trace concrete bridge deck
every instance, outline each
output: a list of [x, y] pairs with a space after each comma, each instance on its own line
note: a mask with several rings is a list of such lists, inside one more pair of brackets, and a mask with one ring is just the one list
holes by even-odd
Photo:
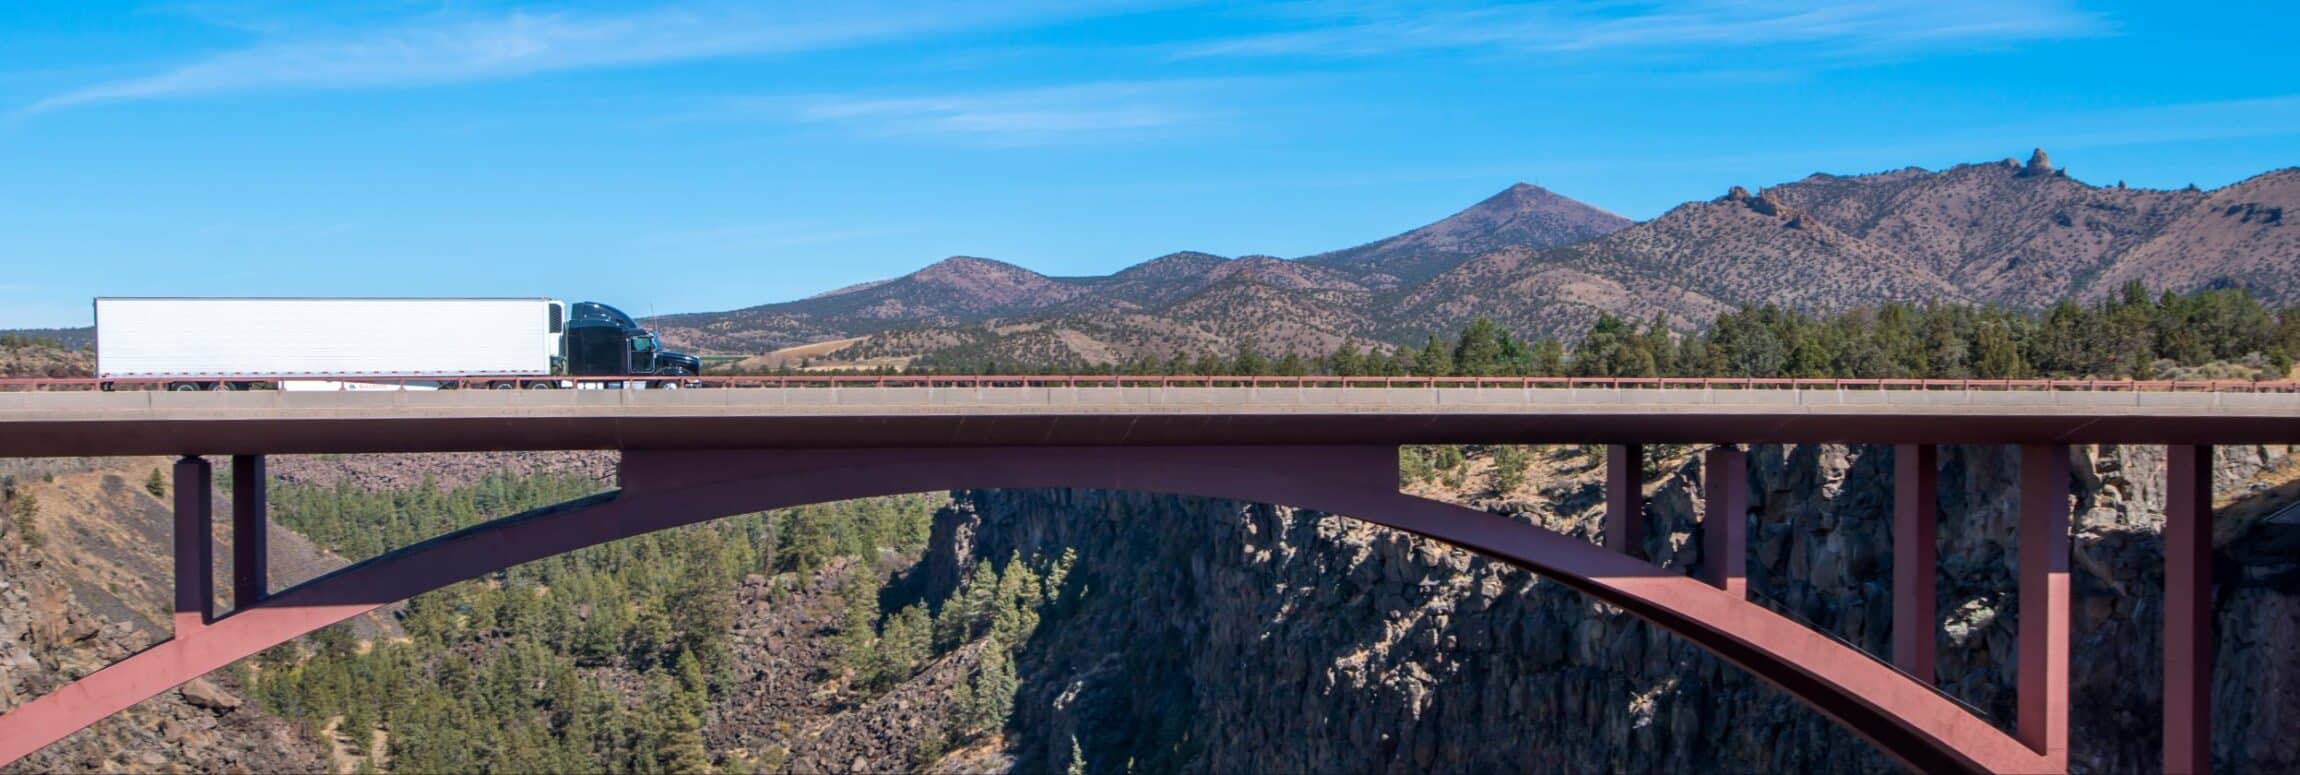
[[2287, 443], [2300, 438], [2300, 391], [2229, 391], [1602, 387], [1064, 386], [855, 386], [667, 390], [494, 390], [327, 392], [36, 391], [0, 393], [0, 456], [613, 449], [799, 448], [1048, 445], [1339, 445], [1435, 443], [1660, 443], [1739, 442], [1948, 443]]

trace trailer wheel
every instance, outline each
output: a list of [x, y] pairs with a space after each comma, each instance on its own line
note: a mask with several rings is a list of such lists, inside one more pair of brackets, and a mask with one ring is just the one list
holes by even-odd
[[555, 385], [549, 380], [529, 382], [526, 389], [533, 390], [547, 390], [555, 388]]
[[168, 390], [174, 392], [197, 392], [209, 389], [204, 383], [190, 382], [174, 382], [167, 386]]
[[491, 388], [497, 390], [512, 390], [518, 388], [518, 384], [513, 381], [500, 381], [491, 384]]

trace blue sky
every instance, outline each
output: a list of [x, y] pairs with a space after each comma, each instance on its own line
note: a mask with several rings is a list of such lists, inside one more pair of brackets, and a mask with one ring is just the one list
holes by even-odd
[[86, 324], [94, 295], [538, 295], [605, 300], [638, 313], [737, 308], [897, 274], [954, 253], [999, 258], [1052, 274], [1099, 274], [1176, 249], [1296, 256], [1365, 242], [1433, 220], [1522, 179], [1642, 220], [1683, 201], [1804, 176], [2000, 159], [2041, 145], [2082, 180], [2162, 187], [2217, 186], [2300, 161], [2300, 87], [2293, 86], [2289, 35], [2300, 15], [2280, 2], [2203, 10], [2199, 4], [2070, 0], [1712, 0], [1653, 2], [1208, 4], [1056, 1], [508, 5], [488, 2], [19, 2], [0, 14], [0, 327]]

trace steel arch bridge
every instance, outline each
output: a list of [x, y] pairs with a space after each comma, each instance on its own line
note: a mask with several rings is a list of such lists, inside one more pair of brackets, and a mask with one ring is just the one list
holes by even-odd
[[[491, 395], [434, 399], [350, 394], [319, 413], [262, 395], [82, 394], [51, 404], [0, 401], [0, 455], [175, 453], [175, 638], [0, 715], [0, 764], [14, 761], [91, 723], [245, 657], [377, 607], [526, 562], [647, 532], [772, 508], [896, 493], [969, 488], [1096, 488], [1194, 495], [1293, 506], [1356, 518], [1467, 548], [1558, 581], [1679, 635], [1788, 692], [1918, 771], [2060, 772], [2069, 764], [2069, 443], [2171, 443], [2166, 520], [2165, 768], [2192, 773], [2209, 769], [2211, 446], [2300, 439], [2300, 396], [2195, 394], [2151, 406], [2147, 392], [2074, 401], [2053, 392], [2000, 404], [1966, 395], [1944, 407], [1936, 394], [1914, 403], [1775, 394], [1751, 388], [1724, 399], [1617, 387], [1596, 398], [1522, 394], [1523, 404], [1429, 387], [1402, 404], [1392, 391], [1312, 398], [1311, 409], [1271, 406], [1268, 397], [1195, 395], [1185, 407], [1113, 394], [1114, 406], [1088, 406], [1037, 387], [971, 387], [967, 396], [877, 393], [824, 414], [779, 395], [767, 407], [738, 405], [773, 390], [683, 391], [693, 398]], [[1935, 541], [1896, 539], [1892, 662], [1874, 658], [1749, 601], [1745, 590], [1747, 457], [1733, 442], [1897, 443], [1893, 535], [1929, 538], [1935, 531], [1935, 442], [2019, 443], [2017, 731], [2007, 735], [1933, 687]], [[265, 452], [603, 448], [623, 450], [620, 490], [481, 524], [388, 553], [274, 594], [265, 575]], [[1602, 546], [1500, 516], [1398, 492], [1397, 443], [1606, 441], [1607, 514]], [[1708, 441], [1703, 555], [1723, 559], [1692, 578], [1640, 559], [1642, 442]], [[229, 612], [213, 610], [212, 465], [201, 454], [231, 454], [235, 575]], [[907, 437], [917, 444], [840, 445], [813, 435], [842, 422], [867, 441]], [[665, 444], [688, 427], [692, 446]]]

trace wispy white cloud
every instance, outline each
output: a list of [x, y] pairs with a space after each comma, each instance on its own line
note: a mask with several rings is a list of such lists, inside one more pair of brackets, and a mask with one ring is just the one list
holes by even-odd
[[784, 54], [851, 47], [958, 31], [1090, 15], [1111, 9], [1114, 3], [1041, 0], [992, 0], [963, 4], [890, 2], [662, 7], [616, 13], [583, 13], [515, 10], [496, 14], [442, 13], [357, 32], [267, 30], [261, 42], [151, 75], [96, 84], [48, 98], [25, 109], [36, 112], [92, 103], [258, 91], [382, 88], [505, 79], [557, 71], [620, 67], [725, 57]]
[[868, 135], [940, 137], [996, 146], [1030, 146], [1096, 137], [1127, 136], [1207, 125], [1230, 112], [1219, 104], [1238, 89], [1254, 81], [1247, 79], [1207, 79], [1097, 82], [1028, 89], [892, 96], [865, 95], [773, 97], [744, 100], [739, 107], [746, 112], [762, 112], [797, 121], [839, 126]]
[[1317, 55], [1329, 56], [1376, 56], [1410, 51], [1458, 49], [1532, 53], [1652, 52], [1790, 46], [1839, 53], [1937, 48], [2104, 34], [2113, 28], [2104, 16], [2075, 9], [2067, 0], [1688, 0], [1628, 3], [1609, 0], [1578, 0], [1474, 7], [1380, 2], [1295, 7], [1281, 19], [1282, 31], [1195, 43], [1178, 49], [1182, 56]]

